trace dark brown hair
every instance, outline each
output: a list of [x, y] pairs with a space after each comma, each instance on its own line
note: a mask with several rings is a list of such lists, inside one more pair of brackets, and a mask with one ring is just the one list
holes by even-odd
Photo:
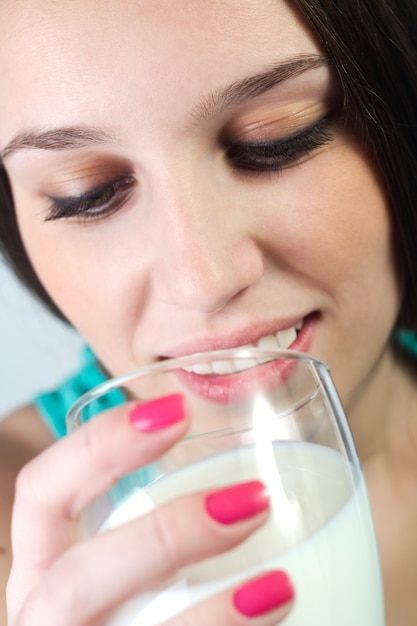
[[391, 207], [391, 219], [393, 227], [393, 242], [403, 289], [403, 299], [397, 325], [402, 328], [417, 330], [417, 0], [296, 0], [296, 4], [318, 34], [332, 63], [338, 72], [343, 89], [345, 114], [355, 126], [360, 137], [372, 154], [386, 187]]
[[[356, 128], [359, 136], [372, 154], [386, 187], [392, 209], [393, 238], [404, 294], [398, 324], [402, 328], [417, 329], [417, 0], [293, 0], [319, 37], [331, 61], [339, 75], [344, 95], [345, 114]], [[36, 275], [27, 256], [18, 231], [11, 193], [5, 170], [0, 166], [0, 247], [6, 259], [22, 282], [56, 314], [62, 316]]]

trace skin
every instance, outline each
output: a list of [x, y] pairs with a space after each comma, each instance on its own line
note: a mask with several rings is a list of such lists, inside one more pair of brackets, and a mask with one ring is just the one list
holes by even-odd
[[[0, 100], [0, 151], [26, 129], [48, 129], [72, 125], [93, 126], [106, 134], [106, 140], [70, 149], [17, 149], [5, 155], [22, 236], [33, 264], [45, 287], [70, 321], [79, 329], [110, 373], [115, 375], [169, 356], [245, 343], [248, 337], [259, 336], [316, 313], [309, 334], [308, 350], [328, 363], [345, 405], [367, 476], [381, 550], [389, 626], [405, 626], [417, 619], [415, 598], [417, 546], [413, 533], [417, 519], [415, 440], [415, 381], [395, 358], [389, 340], [400, 307], [401, 293], [392, 253], [389, 208], [377, 171], [339, 115], [341, 96], [335, 75], [324, 64], [283, 82], [260, 95], [208, 110], [220, 89], [301, 55], [323, 55], [320, 45], [291, 7], [281, 0], [238, 2], [230, 0], [167, 3], [159, 0], [119, 3], [114, 0], [61, 2], [16, 0], [5, 3], [5, 17], [0, 24], [0, 78], [8, 87], [8, 98]], [[56, 563], [64, 586], [70, 571], [64, 554], [73, 541], [70, 528], [58, 540], [52, 521], [59, 514], [52, 494], [41, 512], [27, 492], [47, 478], [53, 494], [59, 493], [59, 477], [50, 474], [58, 462], [64, 467], [83, 463], [81, 437], [57, 444], [26, 468], [19, 483], [15, 536], [28, 550], [18, 549], [16, 572], [25, 575], [24, 593], [16, 591], [16, 573], [11, 583], [11, 626], [35, 623]], [[236, 167], [225, 152], [224, 141], [257, 141], [285, 137], [315, 124], [325, 116], [331, 116], [329, 141], [278, 172], [252, 172]], [[73, 196], [115, 179], [125, 181], [128, 191], [124, 205], [107, 217], [84, 222], [79, 218], [47, 220], [52, 196]], [[181, 427], [145, 442], [128, 440], [126, 422], [107, 421], [100, 442], [122, 435], [130, 452], [154, 455], [181, 434]], [[103, 489], [114, 469], [105, 465], [104, 449], [90, 464], [90, 493], [83, 484], [61, 487], [79, 503]], [[54, 550], [36, 555], [44, 564], [38, 571], [27, 556], [36, 543], [24, 544], [18, 518], [31, 518], [39, 544], [55, 535]], [[213, 553], [220, 544], [200, 531]], [[62, 504], [61, 517], [70, 510], [69, 497]], [[88, 624], [86, 614], [71, 624]], [[56, 606], [63, 601], [63, 593], [57, 593]]]

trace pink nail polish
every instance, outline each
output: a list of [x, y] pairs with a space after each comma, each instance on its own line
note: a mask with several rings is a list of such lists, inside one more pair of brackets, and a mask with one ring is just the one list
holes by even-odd
[[239, 612], [247, 617], [254, 617], [262, 615], [268, 612], [279, 608], [294, 599], [294, 590], [290, 580], [286, 573], [282, 571], [273, 571], [262, 576], [246, 584], [237, 590], [234, 596], [234, 605]]
[[175, 394], [159, 398], [152, 401], [137, 405], [131, 412], [129, 418], [132, 425], [136, 430], [143, 432], [152, 432], [166, 428], [184, 419], [185, 415], [185, 408], [184, 397], [180, 394]]
[[228, 525], [251, 517], [269, 508], [269, 497], [265, 485], [259, 481], [250, 481], [213, 492], [206, 497], [206, 509], [210, 516], [222, 524]]

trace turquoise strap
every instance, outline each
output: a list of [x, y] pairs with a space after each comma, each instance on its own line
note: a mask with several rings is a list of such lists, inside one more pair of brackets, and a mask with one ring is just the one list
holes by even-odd
[[[65, 421], [67, 412], [74, 402], [82, 395], [107, 379], [100, 367], [93, 353], [88, 347], [83, 350], [83, 365], [77, 374], [67, 380], [56, 390], [38, 395], [34, 400], [34, 404], [55, 438], [63, 438], [66, 434], [66, 426]], [[121, 501], [135, 489], [147, 484], [155, 478], [155, 469], [150, 465], [121, 478], [109, 494], [114, 501]], [[127, 401], [124, 394], [120, 389], [115, 389], [90, 404], [88, 415], [84, 414], [84, 419], [89, 419], [95, 414]]]
[[[56, 390], [40, 394], [34, 398], [33, 403], [55, 438], [60, 438], [66, 435], [66, 429], [65, 420], [67, 412], [74, 402], [81, 396], [99, 384], [105, 381], [107, 377], [101, 369], [93, 353], [88, 347], [83, 350], [82, 367], [75, 375], [68, 379]], [[115, 390], [99, 400], [94, 402], [94, 410], [91, 412], [90, 417], [96, 413], [121, 403], [125, 400], [122, 391]]]
[[410, 331], [400, 330], [395, 333], [395, 337], [399, 344], [410, 354], [417, 359], [417, 331]]

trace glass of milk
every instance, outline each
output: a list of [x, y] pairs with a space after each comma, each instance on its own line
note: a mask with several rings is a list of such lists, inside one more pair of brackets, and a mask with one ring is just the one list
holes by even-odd
[[284, 623], [291, 626], [384, 626], [382, 583], [374, 528], [363, 474], [346, 418], [326, 365], [306, 354], [290, 350], [264, 350], [248, 347], [168, 359], [104, 383], [79, 399], [69, 412], [67, 422], [69, 431], [76, 429], [101, 410], [127, 400], [148, 401], [164, 395], [182, 393], [192, 422], [187, 436], [153, 464], [123, 477], [113, 489], [92, 503], [84, 512], [83, 527], [86, 535], [104, 532], [148, 512], [180, 494], [225, 486], [248, 480], [262, 480], [267, 487], [272, 502], [269, 520], [246, 541], [228, 552], [183, 569], [159, 586], [132, 599], [117, 609], [107, 621], [105, 626], [157, 626], [205, 598], [226, 588], [231, 588], [261, 573], [274, 569], [283, 569], [291, 576], [296, 592], [295, 606]]

